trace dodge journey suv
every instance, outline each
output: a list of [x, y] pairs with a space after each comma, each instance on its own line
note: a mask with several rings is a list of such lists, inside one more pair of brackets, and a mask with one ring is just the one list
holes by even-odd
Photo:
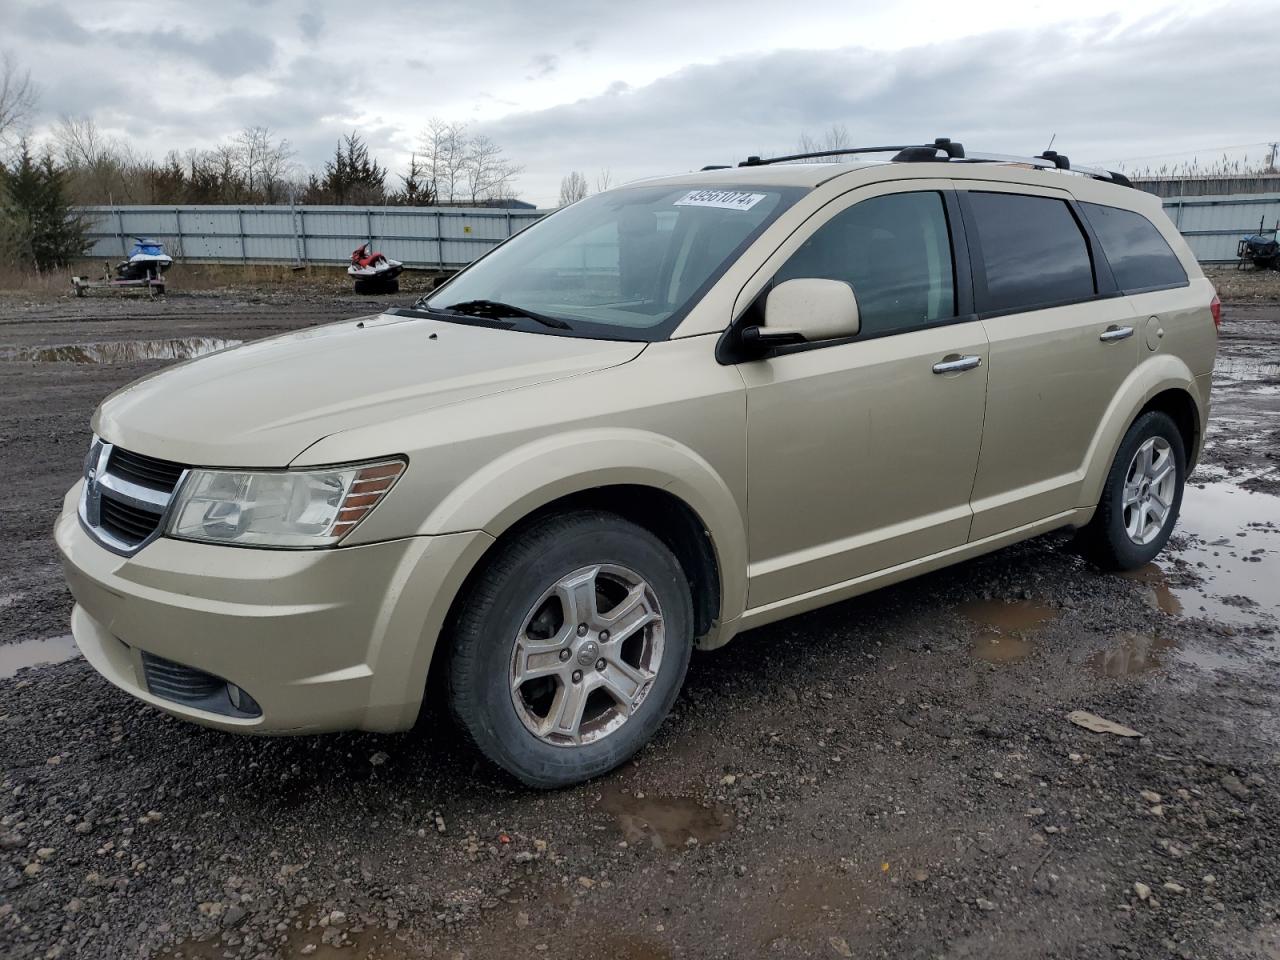
[[1061, 528], [1075, 528], [1100, 565], [1128, 569], [1148, 562], [1166, 545], [1205, 432], [1219, 308], [1214, 291], [1156, 200], [1104, 171], [1072, 168], [1066, 157], [968, 158], [959, 144], [941, 141], [884, 158], [822, 163], [762, 160], [628, 185], [579, 201], [523, 230], [413, 306], [239, 346], [164, 370], [114, 393], [97, 409], [83, 477], [69, 492], [55, 534], [76, 604], [71, 627], [95, 670], [137, 698], [187, 720], [239, 733], [409, 729], [425, 704], [446, 703], [459, 731], [493, 762], [533, 787], [568, 785], [616, 767], [650, 739], [678, 696], [693, 648], [718, 648], [743, 631]]

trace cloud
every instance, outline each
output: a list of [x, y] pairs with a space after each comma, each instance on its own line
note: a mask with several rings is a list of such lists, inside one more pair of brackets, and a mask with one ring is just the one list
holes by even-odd
[[11, 23], [14, 34], [33, 40], [47, 40], [67, 44], [77, 44], [87, 42], [91, 37], [91, 33], [61, 7], [55, 4], [41, 4], [33, 6], [21, 8], [15, 18], [4, 17]]
[[842, 123], [860, 143], [953, 136], [975, 151], [1038, 152], [1056, 132], [1056, 148], [1078, 160], [1146, 155], [1273, 138], [1268, 111], [1238, 92], [1238, 72], [1229, 65], [1271, 62], [1277, 35], [1273, 10], [1254, 0], [1225, 0], [1193, 17], [1168, 6], [1179, 0], [1136, 0], [1117, 9], [1107, 0], [1078, 0], [1068, 9], [1013, 0], [984, 0], [980, 17], [945, 0], [890, 6], [835, 0], [813, 0], [779, 20], [775, 0], [649, 0], [644, 4], [600, 4], [592, 0], [437, 0], [428, 17], [399, 16], [397, 37], [385, 16], [355, 16], [348, 0], [274, 0], [268, 9], [239, 0], [186, 4], [158, 21], [153, 0], [109, 0], [83, 5], [0, 0], [1, 47], [13, 47], [43, 89], [43, 123], [62, 113], [95, 115], [108, 134], [129, 134], [136, 149], [159, 156], [171, 148], [207, 147], [250, 124], [264, 124], [296, 145], [299, 163], [315, 169], [331, 154], [338, 136], [357, 127], [366, 132], [379, 161], [396, 169], [406, 162], [428, 117], [469, 120], [525, 168], [517, 187], [534, 202], [554, 203], [564, 173], [612, 168], [614, 182], [794, 149], [800, 134]]
[[325, 20], [323, 10], [315, 6], [309, 6], [298, 15], [297, 20], [300, 32], [305, 39], [312, 42], [319, 40], [323, 33]]
[[159, 53], [176, 54], [181, 57], [195, 61], [219, 77], [233, 78], [265, 70], [273, 64], [277, 51], [276, 44], [271, 38], [244, 28], [235, 27], [198, 38], [180, 29], [123, 33], [117, 38], [117, 42], [142, 46]]
[[525, 79], [534, 80], [550, 75], [555, 72], [559, 64], [559, 56], [549, 53], [541, 53], [535, 55], [529, 60], [528, 67], [532, 72]]
[[1276, 38], [1265, 31], [1240, 31], [1237, 18], [1213, 15], [1119, 29], [1109, 20], [1082, 27], [996, 33], [889, 53], [856, 47], [833, 50], [785, 50], [685, 67], [640, 88], [617, 80], [600, 94], [542, 110], [509, 115], [484, 128], [530, 171], [524, 183], [545, 197], [565, 171], [610, 166], [619, 180], [736, 161], [750, 154], [791, 152], [802, 131], [817, 133], [834, 123], [844, 124], [859, 143], [927, 141], [941, 135], [964, 141], [972, 152], [1039, 153], [1056, 132], [1056, 148], [1080, 161], [1093, 157], [1175, 150], [1188, 143], [1239, 143], [1244, 131], [1260, 132], [1256, 103], [1237, 95], [1237, 79], [1221, 64], [1266, 62]]

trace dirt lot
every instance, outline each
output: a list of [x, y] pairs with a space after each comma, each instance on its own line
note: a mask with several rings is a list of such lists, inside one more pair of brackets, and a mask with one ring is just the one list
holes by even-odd
[[[1058, 534], [747, 635], [720, 652], [696, 657], [675, 715], [633, 764], [593, 784], [553, 794], [525, 792], [456, 749], [449, 731], [288, 739], [241, 739], [176, 722], [114, 691], [79, 659], [14, 672], [18, 664], [74, 653], [65, 637], [69, 604], [48, 535], [62, 494], [81, 470], [91, 410], [104, 394], [200, 342], [249, 339], [361, 312], [368, 302], [299, 286], [174, 295], [166, 302], [0, 298], [0, 484], [0, 810], [0, 957], [547, 958], [801, 957], [970, 958], [1280, 958], [1280, 652], [1275, 631], [1280, 610], [1280, 306], [1258, 285], [1230, 278], [1246, 287], [1228, 307], [1211, 441], [1173, 544], [1160, 563], [1128, 577], [1098, 574]], [[1065, 719], [1081, 708], [1137, 729], [1141, 739], [1090, 733]]]

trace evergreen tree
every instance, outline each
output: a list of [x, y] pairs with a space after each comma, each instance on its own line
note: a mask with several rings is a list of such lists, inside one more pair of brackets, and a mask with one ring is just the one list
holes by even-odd
[[386, 198], [385, 184], [386, 170], [370, 158], [367, 145], [357, 131], [353, 131], [339, 142], [333, 159], [325, 163], [322, 177], [312, 179], [308, 186], [305, 202], [342, 204], [355, 203], [384, 203]]
[[410, 206], [431, 206], [435, 201], [431, 181], [424, 179], [425, 169], [414, 153], [411, 157], [406, 173], [400, 176], [404, 189], [388, 197], [388, 202], [395, 205]]
[[27, 143], [22, 141], [16, 160], [10, 168], [0, 167], [0, 234], [5, 253], [20, 264], [32, 263], [41, 271], [65, 265], [69, 259], [83, 255], [88, 247], [84, 234], [85, 226], [81, 218], [73, 213], [63, 172], [48, 153], [40, 161], [32, 157]]

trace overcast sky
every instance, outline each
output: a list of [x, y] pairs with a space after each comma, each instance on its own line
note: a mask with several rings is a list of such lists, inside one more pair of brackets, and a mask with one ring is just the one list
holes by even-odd
[[614, 182], [794, 149], [799, 135], [843, 123], [857, 143], [898, 142], [952, 136], [976, 151], [1039, 152], [1056, 132], [1055, 148], [1079, 160], [1136, 160], [1194, 153], [1207, 160], [1222, 146], [1260, 158], [1267, 140], [1280, 138], [1274, 83], [1280, 52], [1280, 6], [1276, 0], [1190, 3], [1131, 0], [1116, 12], [1114, 0], [968, 0], [808, 0], [804, 3], [694, 0], [609, 3], [580, 0], [450, 0], [428, 3], [274, 0], [32, 2], [0, 0], [0, 45], [29, 67], [42, 92], [37, 130], [63, 114], [93, 116], [101, 127], [151, 154], [212, 144], [247, 125], [264, 124], [291, 141], [302, 165], [318, 167], [343, 132], [360, 128], [379, 160], [402, 169], [428, 117], [465, 120], [497, 140], [523, 169], [517, 192], [540, 205], [555, 204], [560, 177], [576, 168], [593, 183], [601, 169], [611, 169]]

